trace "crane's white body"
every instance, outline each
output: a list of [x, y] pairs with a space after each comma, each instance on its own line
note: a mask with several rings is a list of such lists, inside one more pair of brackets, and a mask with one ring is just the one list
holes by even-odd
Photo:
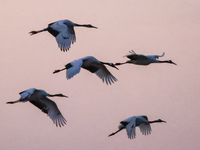
[[69, 79], [70, 79], [74, 76], [80, 72], [83, 62], [83, 60], [87, 58], [88, 57], [85, 57], [78, 59], [71, 62], [69, 63], [73, 66], [71, 67], [70, 68], [66, 70], [66, 78]]
[[69, 50], [70, 46], [75, 42], [76, 42], [76, 38], [74, 28], [75, 26], [79, 26], [91, 28], [98, 28], [88, 24], [84, 24], [82, 25], [71, 22], [73, 21], [67, 20], [60, 20], [49, 24], [48, 27], [42, 30], [36, 31], [31, 31], [30, 34], [32, 35], [45, 31], [47, 31], [55, 37], [58, 44], [58, 47], [62, 50], [60, 51], [65, 51]]
[[71, 79], [74, 76], [80, 72], [81, 68], [83, 68], [91, 72], [91, 73], [95, 73], [103, 82], [105, 81], [107, 85], [113, 83], [118, 80], [113, 76], [105, 66], [104, 64], [108, 64], [108, 65], [112, 66], [111, 63], [103, 63], [95, 58], [96, 57], [91, 56], [87, 56], [73, 61], [67, 64], [65, 70], [66, 68], [66, 77], [67, 79]]
[[158, 61], [159, 57], [163, 57], [165, 53], [164, 54], [164, 51], [162, 55], [147, 55], [137, 54], [133, 51], [130, 51], [131, 54], [124, 56], [126, 57], [132, 60], [127, 61], [127, 63], [132, 63], [138, 65], [148, 65], [152, 63], [160, 63], [159, 59]]
[[72, 42], [72, 45], [75, 41], [76, 43], [76, 38], [75, 34], [74, 27], [76, 24], [68, 20], [62, 20], [58, 21], [49, 25], [49, 27], [53, 29], [54, 30], [59, 32], [57, 36], [55, 37], [57, 42], [60, 49], [64, 51], [69, 49]]
[[139, 127], [141, 132], [143, 133], [141, 134], [147, 135], [151, 133], [151, 127], [146, 116], [135, 116], [128, 118], [120, 122], [121, 124], [119, 125], [119, 129], [122, 128], [126, 128], [127, 133], [128, 137], [128, 138], [132, 139], [136, 137], [136, 131], [135, 131], [137, 126]]
[[70, 64], [74, 67], [72, 67], [68, 69], [67, 68], [67, 73], [66, 75], [67, 79], [73, 78], [72, 77], [80, 72], [81, 68], [82, 67], [86, 66], [84, 67], [94, 64], [94, 65], [99, 64], [101, 64], [101, 62], [94, 57], [92, 56], [88, 56], [72, 61]]
[[21, 92], [20, 91], [20, 96], [21, 96], [19, 100], [19, 101], [24, 102], [30, 101], [29, 100], [29, 99], [36, 89], [34, 88], [32, 88], [25, 91]]
[[149, 121], [147, 117], [147, 116], [142, 115], [140, 116], [133, 116], [122, 121], [121, 121], [117, 131], [113, 133], [112, 133], [108, 136], [112, 136], [114, 135], [120, 131], [124, 129], [126, 129], [128, 137], [128, 138], [132, 139], [136, 137], [136, 132], [135, 130], [137, 126], [139, 127], [141, 132], [143, 133], [141, 134], [147, 135], [151, 133], [151, 128], [150, 124], [152, 123], [165, 122], [167, 122], [160, 119], [152, 121]]
[[[19, 102], [26, 102], [28, 101], [40, 109], [49, 116], [52, 120], [55, 125], [56, 123], [56, 126], [64, 126], [64, 123], [65, 125], [67, 121], [66, 120], [61, 113], [58, 108], [55, 102], [47, 98], [47, 96], [58, 96], [58, 94], [52, 95], [48, 94], [46, 91], [33, 88], [32, 88], [30, 89], [29, 89], [19, 93], [21, 97], [20, 98], [19, 100], [12, 102], [7, 102], [7, 103], [11, 104]], [[65, 95], [64, 97], [66, 97]]]

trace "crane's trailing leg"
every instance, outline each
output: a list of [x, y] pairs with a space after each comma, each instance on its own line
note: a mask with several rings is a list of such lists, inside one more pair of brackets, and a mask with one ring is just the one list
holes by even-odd
[[123, 63], [115, 63], [116, 66], [119, 65], [127, 64], [125, 63], [127, 62]]
[[47, 28], [44, 28], [46, 29], [36, 31], [32, 31], [28, 33], [31, 35], [32, 35], [45, 31], [47, 31]]
[[116, 131], [117, 132], [112, 133], [109, 135], [107, 136], [109, 137], [114, 135], [123, 129], [120, 129]]
[[61, 71], [66, 70], [66, 68], [61, 69], [59, 71], [59, 69], [54, 71], [53, 74], [57, 73]]
[[12, 101], [5, 103], [8, 104], [12, 104], [20, 102], [19, 100], [15, 100], [17, 101]]

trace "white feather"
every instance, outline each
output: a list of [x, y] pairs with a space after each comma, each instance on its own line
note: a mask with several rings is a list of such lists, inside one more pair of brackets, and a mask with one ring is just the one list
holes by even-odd
[[73, 31], [70, 31], [69, 27], [65, 24], [64, 23], [65, 20], [61, 20], [61, 21], [56, 22], [51, 25], [50, 27], [55, 30], [59, 32], [61, 32], [56, 36], [56, 40], [60, 49], [64, 51], [69, 49], [72, 42], [73, 43], [74, 43], [76, 39], [75, 36], [73, 28], [73, 26], [71, 30]]
[[21, 98], [19, 100], [11, 102], [6, 102], [9, 104], [13, 104], [19, 102], [26, 102], [28, 101], [37, 107], [49, 116], [53, 121], [56, 125], [57, 126], [64, 126], [64, 123], [65, 125], [67, 121], [66, 120], [62, 115], [55, 102], [47, 98], [47, 96], [51, 96], [51, 97], [55, 96], [59, 96], [66, 97], [66, 96], [60, 94], [56, 94], [52, 95], [48, 94], [47, 92], [43, 90], [39, 90], [34, 88], [32, 88], [25, 91], [21, 92], [20, 91]]
[[29, 89], [20, 93], [21, 98], [19, 99], [22, 100], [30, 98], [30, 96], [34, 93], [35, 89], [36, 88], [33, 88]]
[[151, 59], [156, 59], [154, 60], [159, 59], [159, 57], [163, 57], [165, 53], [164, 54], [164, 51], [162, 55], [147, 55], [146, 57], [150, 58]]
[[70, 63], [72, 66], [71, 68], [67, 69], [66, 74], [66, 78], [68, 79], [72, 78], [72, 77], [80, 72], [81, 67], [83, 63], [82, 59], [77, 59], [79, 60], [76, 60]]
[[133, 117], [129, 123], [127, 124], [126, 129], [128, 137], [128, 138], [132, 139], [135, 138], [136, 134], [135, 132], [136, 122], [136, 117]]

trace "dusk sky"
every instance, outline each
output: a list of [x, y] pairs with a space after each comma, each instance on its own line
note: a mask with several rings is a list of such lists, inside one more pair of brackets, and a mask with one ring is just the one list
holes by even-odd
[[[194, 0], [100, 0], [39, 0], [0, 0], [0, 10], [1, 22], [0, 26], [1, 54], [0, 65], [1, 69], [0, 82], [1, 97], [0, 110], [1, 125], [0, 123], [0, 150], [131, 150], [200, 150], [200, 122], [199, 118], [200, 110], [200, 0]], [[66, 80], [66, 72], [61, 72], [53, 75], [54, 70], [62, 68], [68, 63], [76, 59], [87, 56], [93, 56], [104, 62], [124, 62], [128, 59], [124, 57], [132, 49], [138, 54], [151, 55], [161, 55], [164, 51], [166, 55], [159, 60], [171, 60], [177, 64], [153, 64], [146, 66], [140, 66], [129, 64], [118, 66], [119, 70], [107, 66], [108, 70], [119, 80], [115, 84], [106, 85], [95, 75], [84, 69], [70, 80]], [[50, 118], [29, 102], [7, 105], [6, 101], [13, 101], [20, 98], [19, 92], [31, 88], [42, 89], [51, 94], [62, 93], [70, 98], [51, 98], [56, 104], [67, 121], [67, 125], [63, 127], [56, 127]], [[47, 32], [31, 36], [27, 33], [33, 30], [45, 29], [49, 23], [64, 19], [68, 19], [75, 23], [84, 24], [91, 24], [99, 28], [98, 29], [75, 27], [76, 41], [67, 52], [61, 52], [54, 37]], [[152, 133], [147, 136], [142, 135], [138, 127], [136, 130], [136, 138], [132, 140], [128, 139], [125, 129], [114, 136], [108, 138], [109, 134], [117, 130], [120, 121], [135, 115], [145, 115], [151, 120], [162, 119], [168, 123], [156, 123], [151, 125]]]

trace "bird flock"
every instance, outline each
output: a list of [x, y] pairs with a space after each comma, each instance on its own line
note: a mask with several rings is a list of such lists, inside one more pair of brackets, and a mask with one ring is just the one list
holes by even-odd
[[[123, 56], [129, 59], [125, 62], [111, 63], [107, 62], [103, 62], [99, 60], [92, 56], [87, 56], [73, 61], [66, 64], [64, 68], [55, 70], [53, 74], [66, 70], [66, 78], [70, 79], [74, 76], [80, 72], [81, 68], [85, 69], [91, 72], [96, 74], [100, 79], [108, 85], [110, 85], [116, 82], [117, 78], [111, 74], [111, 72], [107, 69], [106, 65], [114, 68], [118, 70], [117, 66], [125, 64], [130, 64], [141, 65], [145, 66], [154, 63], [167, 63], [176, 65], [177, 64], [169, 60], [160, 61], [159, 58], [164, 56], [165, 52], [161, 55], [148, 55], [136, 54], [133, 50], [129, 51], [130, 54]], [[34, 88], [29, 89], [19, 93], [21, 98], [19, 100], [7, 102], [7, 104], [14, 104], [20, 102], [26, 102], [28, 101], [37, 107], [43, 112], [47, 114], [56, 126], [62, 127], [66, 124], [66, 120], [58, 108], [55, 102], [49, 99], [48, 97], [62, 97], [69, 98], [62, 94], [50, 94], [43, 90]], [[41, 30], [29, 32], [31, 36], [42, 32], [47, 31], [56, 38], [57, 43], [60, 50], [64, 52], [68, 51], [73, 43], [76, 42], [76, 37], [74, 27], [82, 27], [93, 28], [97, 29], [98, 28], [89, 24], [76, 24], [69, 20], [60, 20], [49, 24], [48, 27]], [[151, 128], [150, 124], [155, 123], [167, 122], [160, 119], [152, 121], [148, 120], [147, 116], [141, 115], [143, 116], [133, 116], [120, 122], [120, 124], [117, 131], [112, 133], [108, 135], [109, 137], [114, 135], [120, 131], [126, 128], [128, 138], [132, 139], [136, 137], [136, 130], [135, 132], [136, 127], [139, 127], [142, 134], [147, 135], [151, 133]]]

